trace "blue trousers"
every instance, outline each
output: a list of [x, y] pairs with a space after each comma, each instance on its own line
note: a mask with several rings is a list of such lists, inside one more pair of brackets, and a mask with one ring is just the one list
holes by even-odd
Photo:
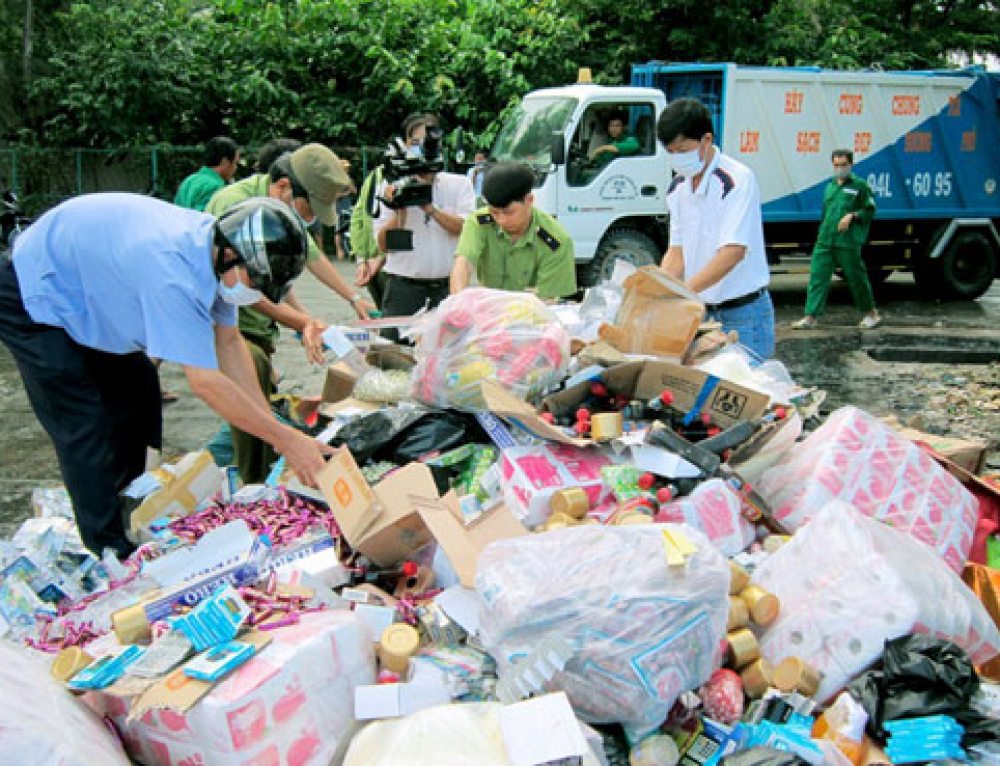
[[162, 422], [159, 379], [155, 367], [144, 353], [111, 354], [76, 344], [62, 328], [35, 323], [26, 312], [12, 263], [0, 263], [0, 338], [14, 356], [33, 411], [53, 443], [84, 545], [98, 556], [109, 546], [122, 558], [135, 549], [126, 537], [120, 492], [145, 469], [147, 447], [161, 448]]
[[746, 305], [709, 311], [708, 318], [720, 322], [725, 333], [735, 329], [739, 335], [739, 342], [754, 352], [763, 362], [773, 356], [775, 345], [774, 312], [773, 306], [769, 293], [765, 293]]

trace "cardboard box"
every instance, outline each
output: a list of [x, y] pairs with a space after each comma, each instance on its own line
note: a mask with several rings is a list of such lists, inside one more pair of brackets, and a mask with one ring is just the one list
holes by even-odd
[[502, 503], [484, 512], [467, 525], [463, 521], [458, 499], [454, 492], [449, 492], [443, 499], [434, 499], [411, 496], [409, 500], [417, 510], [424, 523], [443, 550], [463, 585], [474, 589], [477, 560], [483, 549], [491, 542], [529, 534], [524, 527]]
[[705, 314], [705, 307], [701, 300], [681, 282], [671, 277], [658, 267], [650, 265], [639, 269], [623, 281], [625, 293], [614, 324], [603, 324], [599, 330], [599, 337], [624, 353], [648, 354], [680, 361], [693, 341]]
[[390, 474], [372, 489], [365, 480], [349, 450], [340, 447], [318, 476], [319, 486], [344, 535], [351, 546], [380, 566], [389, 567], [397, 564], [431, 540], [431, 535], [410, 500], [410, 495], [435, 499], [439, 496], [430, 468], [420, 463], [412, 463]]
[[[759, 418], [768, 408], [769, 396], [695, 369], [664, 361], [632, 361], [609, 368], [599, 376], [613, 393], [623, 393], [635, 399], [646, 401], [658, 395], [665, 389], [670, 389], [675, 397], [675, 407], [687, 413], [697, 406], [698, 412], [709, 412], [714, 423], [724, 429], [740, 421]], [[561, 429], [542, 420], [533, 408], [492, 381], [483, 381], [483, 398], [493, 413], [541, 438], [577, 446], [593, 445], [591, 440], [568, 436]], [[585, 381], [545, 398], [541, 408], [559, 416], [573, 411], [589, 392], [590, 382]]]
[[900, 428], [890, 423], [897, 431], [901, 435], [918, 444], [925, 444], [939, 454], [973, 474], [978, 474], [982, 469], [987, 445], [985, 443], [926, 433], [912, 428]]
[[226, 472], [217, 466], [207, 449], [187, 454], [169, 470], [163, 466], [151, 472], [161, 484], [161, 488], [146, 496], [130, 515], [130, 531], [137, 535], [144, 531], [153, 520], [162, 517], [178, 518], [193, 512], [200, 502], [222, 488]]
[[[346, 408], [357, 408], [373, 411], [379, 408], [377, 404], [353, 398], [353, 391], [359, 376], [346, 362], [338, 361], [328, 366], [321, 397], [322, 402], [319, 407], [320, 413], [329, 417]], [[410, 371], [415, 364], [415, 359], [407, 348], [392, 344], [374, 346], [365, 357], [366, 362], [377, 369]]]

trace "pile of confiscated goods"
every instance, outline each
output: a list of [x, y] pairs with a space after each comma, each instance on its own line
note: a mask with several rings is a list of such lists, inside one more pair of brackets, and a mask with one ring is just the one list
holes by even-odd
[[141, 547], [128, 561], [96, 558], [80, 546], [64, 491], [35, 491], [35, 514], [1, 550], [0, 640], [0, 763], [223, 766], [423, 764], [855, 764], [956, 759], [1000, 763], [1000, 548], [996, 541], [998, 494], [988, 483], [858, 408], [846, 407], [820, 418], [821, 392], [799, 386], [776, 361], [755, 366], [740, 345], [705, 323], [697, 300], [654, 270], [642, 270], [623, 283], [592, 289], [581, 305], [549, 307], [527, 294], [472, 289], [450, 298], [415, 327], [416, 347], [387, 346], [356, 332], [330, 340], [343, 359], [330, 367], [322, 400], [304, 426], [337, 447], [316, 490], [301, 486], [277, 464], [266, 485], [240, 487], [203, 452], [143, 475], [129, 490], [129, 529]]

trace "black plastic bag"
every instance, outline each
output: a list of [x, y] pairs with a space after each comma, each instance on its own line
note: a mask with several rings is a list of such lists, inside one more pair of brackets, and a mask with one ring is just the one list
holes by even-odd
[[868, 671], [857, 678], [847, 689], [869, 713], [868, 730], [874, 738], [885, 740], [883, 725], [886, 721], [940, 714], [952, 716], [964, 727], [963, 746], [967, 747], [985, 741], [997, 741], [1000, 737], [1000, 722], [986, 717], [971, 708], [970, 702], [979, 687], [979, 678], [967, 653], [954, 643], [924, 635], [909, 635], [886, 642], [881, 669]]
[[362, 466], [372, 458], [392, 460], [391, 456], [381, 457], [386, 451], [390, 452], [398, 437], [410, 427], [428, 415], [427, 410], [405, 410], [397, 408], [385, 408], [357, 418], [343, 426], [330, 442], [332, 446], [345, 446], [349, 449], [358, 465]]
[[721, 766], [808, 766], [808, 762], [793, 753], [764, 746], [757, 746], [749, 749], [738, 751], [721, 759]]

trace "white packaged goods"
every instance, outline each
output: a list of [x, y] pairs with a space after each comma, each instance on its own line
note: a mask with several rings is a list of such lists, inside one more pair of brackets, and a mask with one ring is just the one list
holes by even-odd
[[63, 686], [49, 674], [51, 658], [38, 655], [5, 641], [0, 641], [0, 713], [0, 763], [13, 765], [104, 766], [128, 766], [129, 762], [118, 741], [98, 717], [77, 699], [67, 693]]
[[754, 583], [777, 596], [782, 606], [778, 618], [759, 639], [762, 655], [775, 665], [786, 657], [800, 657], [823, 675], [816, 699], [825, 700], [882, 655], [885, 640], [915, 632], [925, 633], [951, 641], [965, 650], [976, 663], [986, 662], [1000, 651], [1000, 633], [977, 598], [931, 549], [905, 534], [869, 518], [842, 502], [830, 503], [754, 571]]
[[871, 516], [927, 544], [937, 552], [954, 572], [961, 572], [969, 554], [978, 518], [978, 505], [975, 497], [924, 451], [872, 416], [854, 407], [844, 407], [833, 413], [824, 424], [787, 454], [783, 460], [764, 473], [757, 489], [772, 507], [776, 518], [792, 528], [798, 528], [832, 500], [842, 500], [866, 515]]
[[370, 635], [359, 619], [346, 610], [304, 614], [298, 624], [270, 631], [273, 641], [255, 657], [229, 675], [185, 713], [156, 708], [129, 722], [129, 701], [106, 693], [92, 693], [90, 702], [98, 712], [110, 715], [122, 732], [129, 754], [146, 766], [172, 766], [183, 763], [230, 766], [327, 766], [353, 723], [354, 686], [373, 683], [375, 665]]
[[[481, 600], [481, 639], [497, 661], [500, 678], [516, 671], [518, 660], [551, 635], [559, 636], [572, 648], [572, 656], [543, 684], [546, 691], [565, 691], [578, 715], [587, 722], [624, 722], [632, 732], [644, 732], [660, 724], [678, 695], [705, 682], [719, 663], [715, 653], [725, 632], [728, 612], [729, 567], [723, 555], [698, 531], [685, 525], [668, 524], [624, 527], [583, 526], [496, 542], [486, 547], [478, 562], [476, 586]], [[677, 559], [667, 557], [667, 547], [679, 545], [689, 552]]]

